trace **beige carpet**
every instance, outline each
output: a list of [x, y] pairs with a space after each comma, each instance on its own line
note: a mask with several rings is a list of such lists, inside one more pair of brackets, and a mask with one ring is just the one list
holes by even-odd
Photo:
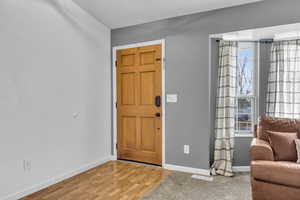
[[238, 174], [233, 178], [229, 178], [218, 176], [214, 177], [214, 181], [210, 182], [194, 179], [191, 178], [191, 174], [176, 172], [172, 172], [169, 176], [158, 185], [143, 198], [145, 200], [251, 200], [250, 183], [250, 178], [248, 173]]

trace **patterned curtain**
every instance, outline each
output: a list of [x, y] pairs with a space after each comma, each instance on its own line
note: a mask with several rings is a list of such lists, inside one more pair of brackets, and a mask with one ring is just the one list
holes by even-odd
[[300, 40], [292, 40], [290, 41], [280, 41], [274, 42], [271, 48], [271, 64], [269, 72], [268, 85], [268, 89], [266, 107], [266, 114], [270, 116], [286, 118], [300, 118]]
[[235, 110], [236, 88], [237, 59], [238, 43], [230, 41], [220, 41], [219, 46], [219, 56], [218, 79], [218, 84], [216, 104], [215, 138], [214, 163], [211, 170], [213, 175], [233, 176], [232, 166], [234, 145], [234, 135], [235, 115], [234, 117]]

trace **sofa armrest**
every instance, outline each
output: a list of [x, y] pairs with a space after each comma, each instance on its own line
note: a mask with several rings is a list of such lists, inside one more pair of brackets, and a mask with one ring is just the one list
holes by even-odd
[[250, 151], [250, 157], [252, 161], [255, 160], [261, 160], [274, 161], [274, 156], [273, 151], [269, 143], [265, 141], [260, 139], [254, 138], [251, 144]]

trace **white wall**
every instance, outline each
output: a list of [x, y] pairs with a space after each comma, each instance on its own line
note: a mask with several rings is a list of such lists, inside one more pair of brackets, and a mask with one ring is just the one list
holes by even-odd
[[[70, 0], [0, 0], [0, 199], [14, 199], [21, 195], [37, 189], [40, 184], [45, 186], [58, 178], [80, 169], [84, 169], [110, 157], [111, 123], [110, 48], [110, 30], [88, 15]], [[23, 164], [23, 159], [31, 161], [31, 170], [24, 173]], [[72, 116], [77, 113], [78, 117]]]

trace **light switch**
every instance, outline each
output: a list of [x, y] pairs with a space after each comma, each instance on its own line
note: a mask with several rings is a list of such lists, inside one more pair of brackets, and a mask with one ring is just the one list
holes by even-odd
[[170, 103], [177, 103], [178, 99], [177, 94], [167, 94], [167, 102]]

